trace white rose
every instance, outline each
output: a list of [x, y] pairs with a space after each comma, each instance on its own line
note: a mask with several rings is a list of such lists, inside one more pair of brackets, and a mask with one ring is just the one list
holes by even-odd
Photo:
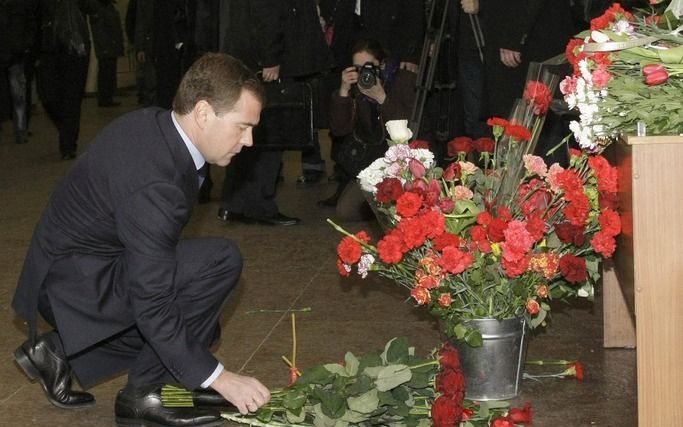
[[406, 142], [412, 138], [412, 131], [408, 127], [408, 120], [390, 120], [392, 121], [387, 121], [385, 125], [388, 133], [391, 140], [395, 142]]

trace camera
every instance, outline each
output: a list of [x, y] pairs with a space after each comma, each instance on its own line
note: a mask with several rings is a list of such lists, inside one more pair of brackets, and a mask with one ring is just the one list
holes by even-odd
[[372, 87], [377, 83], [377, 79], [381, 76], [381, 69], [377, 66], [371, 62], [367, 62], [361, 66], [356, 66], [357, 72], [359, 73], [358, 80], [358, 86], [364, 89], [368, 89]]

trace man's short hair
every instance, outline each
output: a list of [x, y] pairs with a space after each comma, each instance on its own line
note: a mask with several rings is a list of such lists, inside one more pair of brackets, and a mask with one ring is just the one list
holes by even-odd
[[254, 73], [239, 60], [229, 55], [221, 53], [207, 53], [197, 59], [184, 75], [180, 83], [173, 102], [173, 110], [179, 114], [187, 114], [192, 111], [197, 102], [204, 100], [210, 104], [217, 114], [223, 114], [232, 110], [239, 99], [243, 90], [248, 90], [265, 106], [265, 89]]

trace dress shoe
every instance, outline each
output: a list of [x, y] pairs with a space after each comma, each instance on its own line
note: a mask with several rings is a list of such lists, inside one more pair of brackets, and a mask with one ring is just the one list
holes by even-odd
[[89, 393], [71, 390], [71, 369], [61, 348], [57, 343], [60, 337], [54, 331], [37, 337], [34, 347], [28, 340], [14, 351], [14, 358], [23, 371], [32, 381], [38, 379], [49, 401], [55, 406], [66, 409], [90, 406], [95, 403], [94, 397]]
[[217, 216], [219, 220], [226, 222], [239, 222], [248, 223], [247, 219], [244, 215], [236, 213], [231, 212], [224, 208], [219, 208]]
[[118, 427], [142, 427], [146, 426], [163, 427], [205, 427], [222, 425], [223, 421], [217, 409], [185, 407], [179, 408], [167, 408], [162, 405], [160, 384], [135, 387], [129, 386], [119, 391], [115, 403], [115, 419]]
[[306, 188], [316, 184], [321, 181], [324, 175], [324, 171], [310, 170], [306, 170], [304, 174], [298, 177], [296, 181], [296, 188]]
[[256, 218], [249, 218], [250, 220], [254, 220], [261, 224], [279, 226], [290, 226], [299, 224], [302, 221], [298, 218], [294, 217], [289, 217], [279, 212], [274, 215], [270, 217]]

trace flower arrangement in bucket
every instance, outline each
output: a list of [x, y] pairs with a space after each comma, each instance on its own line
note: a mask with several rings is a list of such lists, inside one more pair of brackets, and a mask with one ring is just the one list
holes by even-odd
[[[360, 186], [370, 194], [378, 212], [388, 218], [385, 233], [375, 244], [364, 230], [352, 234], [328, 219], [337, 230], [346, 235], [337, 246], [339, 273], [348, 277], [354, 269], [364, 278], [370, 273], [378, 274], [407, 289], [413, 302], [441, 319], [447, 335], [475, 347], [482, 344], [482, 335], [467, 322], [478, 319], [505, 319], [522, 317], [530, 327], [545, 325], [550, 303], [574, 297], [593, 298], [595, 284], [600, 275], [599, 260], [611, 256], [615, 248], [615, 237], [621, 230], [620, 217], [616, 210], [616, 171], [604, 157], [571, 150], [570, 165], [565, 169], [556, 163], [548, 167], [542, 158], [529, 154], [522, 155], [523, 174], [511, 167], [509, 159], [500, 157], [501, 136], [507, 136], [507, 144], [524, 145], [532, 131], [503, 119], [489, 119], [495, 138], [492, 144], [477, 144], [493, 150], [480, 152], [482, 168], [464, 159], [465, 150], [459, 151], [456, 159], [444, 169], [434, 166], [432, 154], [417, 142], [408, 143], [405, 122], [388, 123], [390, 146], [385, 155], [359, 174]], [[510, 193], [500, 198], [497, 190], [508, 178], [513, 180]]]
[[578, 109], [580, 117], [569, 125], [574, 137], [583, 149], [598, 153], [622, 134], [645, 135], [683, 134], [683, 104], [680, 97], [683, 92], [683, 45], [682, 26], [683, 0], [650, 0], [651, 9], [628, 12], [615, 2], [603, 15], [592, 20], [590, 29], [579, 34], [568, 43], [566, 50], [567, 60], [572, 64], [574, 73], [563, 80], [559, 86], [570, 109]]

